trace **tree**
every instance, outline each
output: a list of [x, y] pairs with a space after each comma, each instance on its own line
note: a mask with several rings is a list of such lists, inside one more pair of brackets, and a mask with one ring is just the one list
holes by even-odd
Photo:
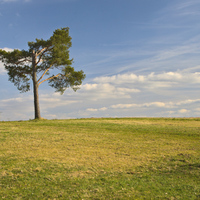
[[[35, 115], [35, 119], [40, 119], [41, 117], [40, 113], [38, 89], [41, 84], [47, 81], [51, 87], [55, 88], [55, 91], [63, 94], [66, 89], [70, 87], [75, 91], [78, 89], [85, 77], [84, 71], [75, 71], [72, 66], [73, 60], [69, 58], [69, 49], [72, 45], [71, 41], [71, 37], [69, 35], [69, 27], [55, 30], [52, 36], [48, 40], [38, 39], [34, 42], [28, 42], [29, 49], [28, 51], [15, 49], [10, 52], [0, 49], [0, 59], [4, 64], [9, 76], [9, 81], [13, 82], [16, 87], [22, 92], [26, 92], [30, 90], [30, 82], [32, 78], [33, 83], [34, 103]], [[50, 75], [50, 71], [54, 73]], [[44, 78], [47, 74], [48, 78]]]

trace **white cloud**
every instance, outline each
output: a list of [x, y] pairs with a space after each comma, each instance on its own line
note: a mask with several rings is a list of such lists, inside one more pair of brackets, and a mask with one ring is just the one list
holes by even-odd
[[83, 84], [81, 87], [81, 91], [80, 89], [79, 94], [81, 94], [88, 97], [87, 98], [87, 99], [94, 100], [107, 99], [112, 98], [110, 99], [117, 98], [130, 98], [130, 96], [132, 93], [136, 93], [140, 92], [140, 90], [135, 88], [124, 87], [118, 86], [120, 85], [115, 85], [111, 83], [105, 82], [98, 82], [96, 83], [91, 83]]
[[[149, 112], [149, 116], [155, 115], [160, 116], [183, 116], [193, 114], [198, 115], [199, 113], [198, 109], [200, 101], [194, 94], [191, 98], [185, 99], [186, 93], [182, 93], [186, 87], [190, 88], [190, 87], [199, 89], [200, 77], [200, 73], [198, 72], [190, 73], [192, 72], [175, 71], [177, 72], [170, 72], [143, 74], [137, 75], [133, 73], [118, 74], [113, 76], [97, 77], [93, 79], [91, 83], [87, 83], [82, 85], [80, 90], [75, 93], [70, 89], [63, 95], [56, 93], [47, 93], [47, 91], [40, 91], [40, 102], [42, 117], [49, 118], [88, 117], [92, 115], [96, 117], [107, 116], [139, 116], [147, 115], [144, 111]], [[33, 96], [29, 94], [30, 95], [19, 95], [18, 97], [14, 98], [0, 100], [0, 106], [9, 109], [13, 109], [13, 112], [20, 110], [27, 114], [28, 118], [33, 115]], [[174, 96], [169, 92], [169, 88], [173, 91], [175, 88]]]
[[1, 49], [4, 50], [8, 52], [10, 52], [14, 50], [14, 49], [9, 48], [5, 47]]
[[103, 107], [98, 110], [102, 111], [106, 111], [108, 109], [105, 107]]
[[81, 87], [81, 88], [86, 90], [87, 91], [92, 90], [96, 90], [98, 86], [97, 84], [87, 84], [89, 83], [86, 84], [82, 86]]
[[[185, 73], [181, 71], [176, 71], [178, 72], [165, 72], [157, 74], [153, 72], [147, 75], [137, 75], [133, 73], [125, 74], [120, 74], [112, 76], [100, 77], [95, 78], [94, 81], [98, 83], [104, 83], [115, 85], [120, 85], [127, 84], [134, 85], [134, 87], [138, 87], [140, 88], [142, 87], [155, 88], [153, 89], [160, 88], [183, 87], [184, 85], [199, 84], [200, 84], [200, 74], [199, 72], [193, 73]], [[139, 92], [138, 88], [135, 88], [135, 91]]]
[[124, 95], [122, 94], [131, 93], [137, 93], [141, 91], [138, 89], [122, 88], [116, 88], [116, 89], [118, 93]]
[[[102, 110], [115, 109], [123, 109], [140, 108], [161, 108], [170, 109], [174, 108], [175, 109], [179, 109], [178, 112], [182, 114], [183, 113], [187, 113], [190, 111], [184, 108], [180, 109], [183, 104], [185, 106], [196, 103], [200, 103], [200, 99], [193, 99], [195, 100], [188, 99], [188, 100], [177, 102], [152, 102], [140, 104], [135, 103], [129, 104], [118, 104], [110, 105], [109, 107], [105, 107], [100, 109], [92, 108], [87, 109], [88, 111], [92, 111], [94, 112]], [[166, 111], [166, 113], [170, 113], [171, 114], [175, 113], [175, 111], [171, 110], [170, 111]], [[200, 111], [199, 107], [197, 110], [196, 108], [193, 110]]]
[[33, 118], [33, 99], [32, 95], [25, 94], [21, 94], [16, 97], [5, 99], [0, 99], [0, 106], [1, 116], [3, 119], [4, 120], [11, 120], [26, 119]]
[[[196, 72], [180, 71], [173, 72], [153, 73], [142, 75], [144, 74], [137, 75], [133, 73], [127, 73], [110, 76], [95, 77], [91, 83], [84, 84], [79, 92], [76, 96], [76, 99], [85, 99], [87, 102], [85, 106], [85, 116], [90, 116], [90, 113], [96, 116], [110, 116], [111, 113], [117, 113], [123, 116], [127, 113], [127, 116], [145, 111], [151, 110], [150, 117], [154, 113], [159, 116], [183, 116], [191, 114], [190, 110], [194, 110], [194, 107], [200, 103], [200, 99], [196, 98], [191, 98], [185, 99], [182, 95], [187, 96], [186, 89], [191, 87], [192, 89], [200, 87], [200, 73]], [[190, 89], [188, 89], [188, 93], [190, 93]], [[196, 111], [195, 115], [199, 114]], [[143, 114], [139, 114], [140, 117]]]
[[[135, 89], [129, 88], [130, 84], [125, 81], [127, 79], [121, 78], [127, 83], [123, 84], [122, 80], [120, 85], [115, 83], [122, 76], [116, 76], [116, 79], [111, 78], [114, 83], [88, 83], [83, 85], [81, 90], [79, 90], [75, 93], [69, 90], [63, 95], [56, 93], [44, 93], [44, 91], [40, 91], [40, 103], [42, 116], [46, 118], [62, 118], [85, 117], [93, 116], [97, 117], [108, 116], [141, 116], [145, 115], [150, 116], [154, 115], [161, 116], [183, 116], [192, 114], [199, 115], [199, 107], [200, 99], [185, 99], [176, 101], [172, 99], [163, 101], [149, 101], [148, 96], [141, 101], [141, 97], [136, 96], [144, 94], [141, 89], [140, 93]], [[4, 118], [26, 119], [33, 118], [33, 96], [29, 92], [29, 95], [19, 95], [18, 97], [0, 100], [0, 107], [5, 109], [3, 110]], [[157, 79], [161, 80], [162, 76], [154, 77], [156, 75], [154, 74], [144, 76], [144, 82], [150, 79]], [[167, 73], [167, 80], [175, 75], [171, 73]], [[12, 110], [12, 116], [8, 116], [9, 110]], [[178, 76], [174, 76], [182, 80], [182, 76]], [[149, 110], [151, 111], [149, 115], [145, 114]], [[19, 114], [16, 113], [23, 113], [23, 115]], [[138, 76], [135, 75], [137, 80]], [[195, 111], [195, 113], [191, 111]]]
[[130, 73], [128, 74], [121, 74], [110, 76], [98, 77], [94, 79], [95, 82], [110, 83], [118, 84], [127, 83], [142, 82], [144, 81], [145, 77], [143, 76], [137, 76], [136, 74]]
[[[33, 95], [30, 93], [25, 93], [23, 94], [19, 94], [17, 97], [5, 99], [1, 99], [0, 102], [0, 111], [2, 112], [1, 116], [3, 116], [5, 121], [6, 120], [10, 120], [29, 119], [33, 118], [34, 112]], [[75, 105], [79, 104], [80, 102], [81, 101], [66, 98], [66, 96], [62, 95], [58, 95], [57, 93], [43, 94], [41, 93], [39, 96], [40, 106], [42, 117], [49, 118], [56, 118], [65, 112], [66, 108], [69, 109], [71, 106], [74, 110]], [[55, 115], [55, 110], [58, 111]], [[57, 113], [60, 111], [62, 113]]]
[[122, 109], [135, 108], [133, 107], [137, 108], [141, 108], [144, 107], [142, 108], [149, 107], [160, 107], [167, 108], [172, 107], [171, 102], [170, 103], [158, 102], [152, 102], [148, 103], [138, 104], [133, 103], [135, 104], [119, 104], [110, 106], [110, 108], [117, 109]]
[[111, 108], [116, 109], [121, 108], [119, 109], [124, 109], [136, 107], [140, 107], [142, 105], [137, 104], [139, 105], [135, 104], [119, 104], [110, 106]]
[[16, 97], [18, 98], [13, 98], [1, 100], [2, 103], [10, 103], [14, 102], [17, 103], [15, 102], [20, 103], [26, 101], [27, 101], [27, 97], [26, 99], [21, 97]]
[[180, 113], [182, 114], [190, 112], [189, 110], [185, 109], [180, 109], [179, 112]]
[[176, 112], [174, 111], [169, 111], [165, 112], [168, 113], [170, 115], [174, 114]]
[[105, 111], [109, 108], [103, 107], [98, 109], [96, 108], [89, 108], [85, 110], [91, 112]]
[[97, 112], [98, 110], [99, 109], [89, 108], [88, 107], [87, 111], [92, 112]]
[[143, 108], [144, 106], [147, 107], [145, 106], [149, 107], [153, 106], [158, 107], [168, 107], [166, 108], [171, 107], [170, 105], [163, 102], [153, 102], [151, 103], [147, 103], [143, 104]]
[[79, 100], [75, 100], [65, 99], [67, 98], [63, 95], [57, 94], [59, 93], [47, 94], [43, 93], [39, 95], [40, 104], [42, 109], [45, 110], [56, 108], [63, 107], [73, 104], [81, 102]]
[[175, 105], [179, 106], [182, 105], [190, 104], [195, 103], [200, 103], [200, 99], [196, 99], [192, 100], [193, 99], [189, 99], [187, 100], [181, 101], [176, 103]]

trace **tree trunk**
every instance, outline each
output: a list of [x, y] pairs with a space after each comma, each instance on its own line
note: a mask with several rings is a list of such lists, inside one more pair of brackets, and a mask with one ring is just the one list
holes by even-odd
[[33, 85], [34, 99], [34, 103], [35, 115], [35, 119], [41, 119], [40, 110], [39, 104], [39, 100], [38, 87], [39, 87], [37, 82], [36, 65], [36, 54], [34, 49], [33, 51], [32, 60], [33, 76]]

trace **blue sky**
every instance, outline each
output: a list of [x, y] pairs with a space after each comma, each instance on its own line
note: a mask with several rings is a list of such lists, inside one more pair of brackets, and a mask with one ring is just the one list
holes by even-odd
[[[194, 0], [120, 0], [0, 0], [0, 49], [28, 49], [27, 42], [39, 38], [48, 39], [52, 34], [54, 30], [63, 27], [69, 27], [72, 40], [72, 46], [70, 50], [70, 55], [74, 60], [73, 67], [77, 70], [83, 69], [87, 76], [79, 90], [75, 93], [69, 88], [62, 96], [44, 83], [40, 88], [40, 104], [42, 117], [49, 119], [59, 119], [93, 117], [200, 117], [200, 98], [199, 94], [200, 84], [200, 1]], [[0, 120], [22, 120], [34, 118], [33, 101], [33, 92], [20, 93], [14, 85], [8, 81], [8, 76], [5, 71], [2, 63], [0, 63], [0, 113]]]

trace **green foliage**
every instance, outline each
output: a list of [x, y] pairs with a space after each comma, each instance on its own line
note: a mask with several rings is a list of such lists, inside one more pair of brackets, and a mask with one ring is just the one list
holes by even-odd
[[[4, 50], [0, 49], [0, 57], [2, 61], [3, 62], [7, 64], [7, 63], [17, 65], [24, 65], [25, 61], [30, 58], [31, 54], [28, 52], [24, 50], [21, 50], [21, 51], [17, 49], [15, 49], [11, 52], [8, 52]], [[23, 59], [23, 62], [20, 61]]]
[[56, 77], [53, 79], [49, 80], [49, 85], [57, 90], [56, 91], [56, 92], [60, 92], [62, 95], [64, 92], [69, 86], [75, 91], [78, 89], [81, 84], [81, 79], [82, 81], [85, 77], [83, 71], [79, 71], [77, 72], [73, 70], [75, 69], [69, 66], [62, 69], [62, 73], [57, 77]]
[[[77, 72], [71, 67], [73, 60], [69, 58], [69, 49], [72, 45], [71, 41], [71, 37], [69, 35], [69, 28], [62, 28], [54, 31], [53, 35], [48, 40], [38, 39], [34, 42], [28, 42], [29, 49], [28, 51], [15, 49], [11, 52], [7, 52], [4, 50], [0, 50], [0, 59], [4, 64], [9, 76], [9, 80], [22, 92], [26, 92], [30, 90], [30, 82], [32, 78], [33, 67], [36, 67], [36, 74], [42, 73], [36, 82], [38, 86], [45, 81], [49, 81], [49, 85], [55, 89], [62, 94], [70, 86], [73, 90], [78, 89], [77, 85], [78, 86], [82, 84], [82, 80], [86, 77], [82, 70]], [[50, 70], [55, 70], [55, 69], [61, 72], [55, 75], [50, 75]], [[32, 65], [33, 61], [33, 55], [37, 56], [35, 66]], [[44, 75], [49, 75], [49, 78], [43, 79]]]
[[31, 73], [32, 71], [30, 66], [26, 64], [30, 58], [31, 54], [24, 50], [21, 51], [16, 49], [11, 52], [6, 52], [5, 50], [1, 50], [0, 48], [0, 57], [1, 61], [5, 63], [5, 68], [8, 72], [9, 77], [9, 81], [13, 82], [16, 87], [22, 92], [26, 92], [26, 91], [30, 90], [30, 83]]
[[69, 57], [69, 50], [68, 50], [71, 46], [72, 45], [71, 41], [71, 37], [69, 35], [69, 28], [64, 28], [60, 30], [60, 29], [55, 30], [55, 31], [52, 37], [50, 38], [51, 44], [53, 47], [52, 51], [51, 52], [51, 58], [50, 60], [51, 64], [55, 64], [55, 66], [66, 65], [66, 66], [70, 66], [71, 65], [73, 60], [70, 60]]
[[108, 119], [87, 119], [65, 120], [36, 120], [16, 122], [0, 122], [0, 150], [1, 154], [0, 161], [0, 196], [3, 199], [170, 199], [190, 199], [195, 200], [200, 198], [200, 148], [199, 144], [200, 134], [200, 126], [199, 119], [144, 119], [134, 118], [114, 119], [110, 118]]
[[9, 81], [13, 82], [16, 87], [17, 85], [18, 90], [20, 90], [22, 92], [26, 92], [30, 90], [30, 83], [31, 75], [29, 74], [30, 72], [30, 67], [26, 65], [22, 67], [23, 66], [17, 66], [17, 67], [12, 65], [10, 66], [11, 65], [6, 65], [5, 68], [8, 72], [9, 77]]

